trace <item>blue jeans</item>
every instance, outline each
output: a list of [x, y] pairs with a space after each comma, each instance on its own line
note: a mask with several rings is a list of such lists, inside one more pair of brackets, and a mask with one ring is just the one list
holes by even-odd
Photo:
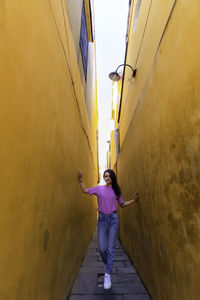
[[105, 273], [110, 274], [111, 274], [114, 260], [116, 244], [117, 234], [118, 234], [119, 220], [117, 213], [107, 214], [108, 215], [100, 213], [99, 212], [98, 221], [98, 236], [99, 250], [103, 261], [105, 265]]

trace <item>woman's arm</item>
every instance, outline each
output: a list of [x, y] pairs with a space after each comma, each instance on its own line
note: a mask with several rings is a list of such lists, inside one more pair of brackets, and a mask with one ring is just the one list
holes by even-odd
[[126, 207], [138, 201], [139, 199], [138, 191], [137, 193], [136, 191], [134, 199], [123, 203], [119, 205], [123, 208]]
[[79, 169], [78, 172], [78, 181], [79, 179], [81, 189], [83, 193], [88, 194], [88, 189], [86, 188], [82, 178], [82, 170]]

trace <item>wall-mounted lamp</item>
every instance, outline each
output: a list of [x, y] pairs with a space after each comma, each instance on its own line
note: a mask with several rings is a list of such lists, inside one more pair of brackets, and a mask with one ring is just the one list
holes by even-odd
[[129, 67], [131, 68], [133, 73], [132, 76], [133, 77], [137, 76], [136, 75], [136, 71], [138, 70], [132, 68], [129, 64], [122, 64], [118, 66], [116, 70], [117, 71], [112, 72], [109, 74], [109, 78], [114, 81], [118, 81], [120, 80], [120, 76], [117, 72], [118, 68], [124, 65]]

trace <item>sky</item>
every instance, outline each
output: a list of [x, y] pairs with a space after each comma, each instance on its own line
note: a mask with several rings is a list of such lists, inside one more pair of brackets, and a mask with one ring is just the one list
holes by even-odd
[[97, 96], [99, 120], [99, 164], [101, 174], [104, 171], [106, 162], [106, 151], [108, 148], [107, 142], [110, 138], [110, 123], [111, 115], [112, 93], [112, 81], [108, 78], [109, 73], [116, 70], [117, 66], [124, 63], [127, 23], [129, 4], [129, 0], [93, 0], [94, 5], [95, 25], [96, 54], [97, 66]]

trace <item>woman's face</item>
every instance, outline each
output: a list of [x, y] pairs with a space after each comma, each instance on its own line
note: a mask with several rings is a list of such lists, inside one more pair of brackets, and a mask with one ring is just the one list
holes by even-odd
[[106, 184], [111, 184], [112, 182], [112, 180], [111, 180], [109, 172], [105, 172], [104, 177], [104, 181], [105, 179]]

